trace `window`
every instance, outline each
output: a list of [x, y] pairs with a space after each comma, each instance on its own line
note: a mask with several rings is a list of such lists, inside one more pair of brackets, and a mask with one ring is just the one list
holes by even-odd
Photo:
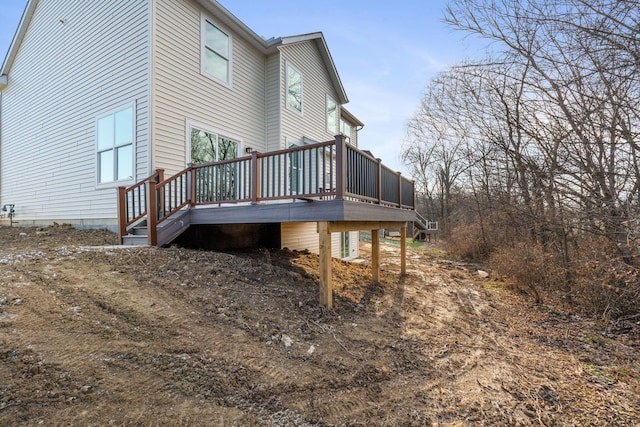
[[[301, 165], [301, 161], [302, 151], [295, 151], [288, 154], [289, 158], [288, 162], [289, 188], [291, 194], [296, 194], [301, 193], [300, 184]], [[289, 149], [298, 147], [300, 145], [294, 144], [289, 144]]]
[[203, 17], [203, 41], [202, 64], [202, 69], [203, 73], [213, 77], [227, 84], [230, 83], [231, 66], [231, 37], [207, 19]]
[[341, 134], [343, 134], [346, 138], [346, 143], [350, 143], [352, 128], [351, 124], [346, 121], [342, 118], [340, 121], [340, 128]]
[[327, 112], [327, 131], [333, 136], [337, 133], [338, 117], [338, 105], [331, 97], [327, 96], [327, 106], [326, 104]]
[[340, 240], [341, 242], [340, 257], [344, 259], [344, 258], [348, 258], [350, 255], [350, 233], [348, 232], [341, 232]]
[[303, 103], [302, 98], [303, 94], [302, 83], [302, 76], [300, 72], [291, 65], [287, 63], [286, 88], [287, 86], [286, 100], [286, 104], [288, 108], [296, 111], [302, 113], [302, 107]]
[[121, 181], [133, 180], [134, 136], [134, 110], [133, 105], [109, 114], [101, 116], [97, 120], [97, 158], [98, 180], [99, 184]]
[[[227, 200], [235, 200], [239, 192], [239, 184], [238, 180], [243, 178], [241, 172], [238, 168], [239, 163], [231, 162], [197, 169], [195, 178], [198, 182], [196, 198], [197, 202], [207, 202]], [[202, 126], [188, 124], [189, 129], [190, 161], [194, 164], [202, 164], [234, 159], [238, 157], [240, 142], [238, 138], [224, 136], [213, 130], [205, 130]]]
[[206, 131], [192, 126], [190, 132], [191, 156], [191, 163], [196, 164], [201, 164], [237, 158], [238, 153], [239, 141], [219, 135], [215, 133]]

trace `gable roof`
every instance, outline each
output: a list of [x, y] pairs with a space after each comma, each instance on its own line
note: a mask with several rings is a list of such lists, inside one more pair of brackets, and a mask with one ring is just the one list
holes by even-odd
[[30, 21], [32, 17], [38, 1], [36, 0], [28, 0], [24, 10], [18, 27], [10, 45], [0, 69], [0, 89], [3, 89], [8, 84], [8, 73], [12, 65], [20, 45], [23, 39]]
[[322, 32], [316, 32], [299, 35], [288, 36], [284, 37], [272, 38], [266, 40], [258, 35], [245, 24], [215, 0], [196, 0], [197, 3], [212, 14], [224, 24], [243, 36], [248, 42], [266, 54], [275, 52], [278, 46], [281, 46], [308, 41], [315, 41], [325, 66], [329, 74], [330, 78], [341, 104], [347, 103], [348, 99], [340, 78]]
[[344, 107], [341, 107], [340, 110], [342, 116], [347, 120], [357, 127], [362, 128], [364, 127], [364, 123], [363, 123], [349, 111]]
[[[293, 36], [273, 38], [266, 40], [258, 35], [245, 24], [215, 0], [194, 0], [207, 11], [216, 17], [219, 21], [238, 33], [253, 46], [266, 54], [273, 52], [280, 46], [307, 41], [315, 41], [330, 78], [341, 104], [347, 103], [348, 99], [323, 35], [321, 32], [317, 32]], [[28, 0], [17, 30], [0, 69], [0, 90], [8, 85], [8, 75], [24, 37], [39, 0]]]

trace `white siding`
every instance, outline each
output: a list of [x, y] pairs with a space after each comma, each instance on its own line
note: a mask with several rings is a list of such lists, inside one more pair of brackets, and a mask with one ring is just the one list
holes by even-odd
[[[281, 227], [281, 247], [293, 250], [308, 250], [313, 253], [319, 253], [319, 236], [317, 232], [317, 223], [313, 222], [307, 222], [303, 223], [283, 223]], [[332, 247], [332, 257], [341, 258], [341, 233], [332, 233], [331, 243]], [[355, 258], [359, 255], [358, 244], [359, 233], [356, 231], [350, 233], [350, 259]]]
[[193, 1], [157, 0], [155, 8], [154, 85], [154, 135], [153, 168], [165, 168], [168, 174], [173, 174], [186, 166], [186, 121], [190, 120], [242, 138], [243, 145], [265, 152], [266, 133], [265, 116], [265, 55], [256, 50], [217, 20], [215, 16], [209, 16], [215, 24], [232, 37], [232, 81], [230, 87], [201, 74], [201, 10]]
[[[319, 51], [315, 40], [281, 46], [280, 77], [280, 84], [283, 89], [280, 95], [282, 99], [280, 108], [282, 117], [281, 126], [282, 130], [281, 141], [281, 148], [285, 148], [285, 139], [292, 140], [300, 140], [304, 137], [320, 142], [333, 140], [337, 132], [328, 132], [326, 128], [326, 99], [327, 95], [331, 96], [334, 100], [338, 99]], [[285, 69], [287, 61], [302, 73], [303, 79], [303, 113], [299, 114], [286, 108], [284, 100], [285, 92]]]
[[267, 59], [266, 70], [267, 74], [266, 81], [266, 112], [267, 116], [266, 120], [267, 130], [267, 146], [264, 148], [268, 151], [273, 151], [280, 148], [281, 132], [280, 126], [282, 98], [280, 95], [282, 91], [280, 84], [280, 53], [270, 55]]
[[146, 0], [113, 0], [98, 2], [79, 0], [40, 0], [9, 74], [9, 86], [2, 92], [0, 172], [0, 203], [16, 204], [17, 220], [25, 223], [45, 223], [52, 220], [65, 221], [77, 224], [114, 225], [116, 216], [116, 192], [114, 187], [97, 189], [95, 118], [99, 114], [129, 102], [136, 102], [136, 172], [138, 177], [147, 176], [148, 118], [148, 5]]
[[349, 235], [350, 241], [350, 253], [349, 257], [350, 259], [355, 258], [359, 256], [359, 231], [353, 231], [349, 232], [350, 236]]
[[306, 222], [304, 223], [282, 223], [281, 230], [281, 244], [282, 248], [287, 248], [293, 250], [302, 250], [306, 249], [314, 253], [319, 253], [319, 239], [317, 231], [317, 224], [314, 222]]
[[351, 125], [351, 130], [350, 134], [345, 136], [350, 137], [350, 142], [353, 146], [358, 147], [358, 138], [357, 125], [353, 123], [344, 117], [342, 117], [342, 120], [344, 120]]

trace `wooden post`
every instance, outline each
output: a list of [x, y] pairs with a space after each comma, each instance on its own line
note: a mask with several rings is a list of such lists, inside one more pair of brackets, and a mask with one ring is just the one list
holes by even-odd
[[123, 239], [126, 234], [127, 213], [126, 200], [126, 187], [120, 186], [118, 189], [118, 202], [117, 207], [118, 211], [118, 240], [120, 245], [124, 244], [123, 243]]
[[346, 190], [346, 178], [347, 170], [346, 163], [347, 163], [346, 159], [347, 149], [346, 144], [342, 135], [335, 135], [336, 147], [336, 200], [343, 200]]
[[318, 222], [318, 224], [320, 259], [319, 263], [320, 275], [320, 294], [319, 296], [320, 304], [330, 309], [332, 308], [332, 280], [331, 263], [332, 259], [331, 252], [331, 234], [328, 221]]
[[412, 209], [416, 210], [416, 203], [415, 184], [415, 180], [413, 180], [411, 181], [412, 199]]
[[[157, 184], [158, 183], [164, 181], [164, 169], [156, 169], [156, 177], [154, 182]], [[164, 192], [162, 192], [157, 199], [158, 211], [163, 211], [164, 209]]]
[[406, 222], [404, 226], [400, 228], [400, 235], [401, 243], [400, 241], [401, 251], [401, 275], [406, 275], [406, 239], [407, 225]]
[[260, 184], [259, 175], [258, 152], [254, 150], [251, 153], [251, 178], [250, 182], [251, 188], [251, 204], [257, 204], [260, 196], [259, 185]]
[[157, 208], [156, 183], [152, 180], [147, 181], [148, 191], [147, 195], [148, 199], [147, 204], [147, 225], [148, 241], [149, 245], [153, 246], [157, 246], [157, 216], [158, 210]]
[[380, 249], [379, 234], [379, 230], [371, 230], [372, 254], [372, 280], [375, 282], [379, 282], [380, 276]]
[[192, 209], [196, 206], [197, 201], [196, 197], [197, 191], [196, 184], [197, 186], [197, 173], [195, 168], [194, 168], [192, 163], [189, 163], [187, 166], [189, 170], [187, 173], [189, 185], [189, 204]]

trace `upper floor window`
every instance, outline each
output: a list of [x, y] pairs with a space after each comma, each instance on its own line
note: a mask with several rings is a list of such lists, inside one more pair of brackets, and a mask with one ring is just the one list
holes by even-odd
[[134, 150], [134, 107], [131, 105], [114, 112], [98, 117], [97, 122], [97, 158], [98, 180], [98, 184], [109, 183], [119, 181], [133, 180]]
[[230, 84], [231, 66], [231, 37], [207, 19], [203, 17], [203, 42], [202, 65], [202, 69], [204, 73], [222, 81], [227, 84]]
[[335, 135], [337, 131], [338, 119], [338, 106], [336, 102], [328, 95], [326, 99], [327, 117], [327, 130], [331, 135]]
[[343, 119], [341, 119], [340, 122], [340, 131], [346, 138], [346, 143], [350, 143], [352, 128], [351, 124]]
[[287, 64], [286, 85], [287, 90], [286, 97], [286, 104], [288, 108], [301, 113], [302, 111], [303, 99], [302, 74], [295, 68], [291, 64]]

